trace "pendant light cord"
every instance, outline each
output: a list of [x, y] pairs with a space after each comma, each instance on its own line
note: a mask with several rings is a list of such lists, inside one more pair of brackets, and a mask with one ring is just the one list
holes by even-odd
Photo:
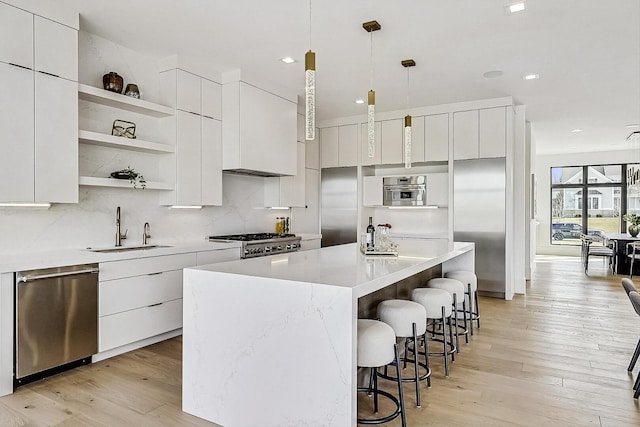
[[312, 42], [311, 36], [312, 30], [311, 32], [312, 22], [312, 0], [309, 0], [309, 50], [311, 50]]
[[373, 31], [370, 31], [370, 89], [373, 90], [374, 71], [373, 68]]
[[406, 98], [407, 110], [409, 109], [410, 105], [409, 98], [410, 100], [410, 67], [407, 67], [407, 94]]

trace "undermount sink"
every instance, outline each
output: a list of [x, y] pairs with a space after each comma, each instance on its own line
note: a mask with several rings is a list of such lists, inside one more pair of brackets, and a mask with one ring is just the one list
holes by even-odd
[[124, 246], [107, 248], [99, 249], [88, 249], [93, 252], [104, 253], [113, 253], [133, 251], [154, 249], [172, 247], [165, 245], [143, 245], [139, 246]]

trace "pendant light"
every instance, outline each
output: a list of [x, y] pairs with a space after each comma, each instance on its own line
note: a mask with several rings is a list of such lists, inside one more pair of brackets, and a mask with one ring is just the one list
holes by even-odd
[[[411, 149], [412, 129], [412, 119], [411, 115], [407, 114], [404, 119], [404, 158], [405, 168], [411, 168], [411, 161], [412, 153]], [[410, 106], [409, 101], [410, 87], [409, 72], [410, 68], [416, 65], [415, 61], [411, 59], [401, 61], [401, 65], [407, 69], [407, 111]]]
[[[375, 157], [375, 92], [372, 88], [368, 93], [367, 128], [367, 151], [369, 159]], [[381, 29], [381, 25], [377, 21], [373, 20], [374, 21], [369, 21], [362, 24], [365, 30], [370, 33], [370, 86], [373, 87], [373, 37], [372, 39], [373, 32]]]
[[305, 55], [305, 140], [311, 140], [315, 139], [315, 53], [311, 49], [311, 0], [310, 0], [309, 5], [309, 50]]

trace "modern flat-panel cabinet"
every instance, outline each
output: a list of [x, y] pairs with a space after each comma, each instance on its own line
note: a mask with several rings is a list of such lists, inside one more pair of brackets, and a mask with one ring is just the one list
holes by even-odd
[[506, 156], [506, 107], [496, 107], [494, 108], [456, 112], [453, 114], [454, 126], [454, 160], [485, 158], [502, 157]]
[[[418, 116], [416, 117], [412, 117], [412, 131], [411, 154], [411, 162], [418, 163], [426, 161], [425, 156], [425, 120], [424, 116]], [[404, 161], [404, 151], [403, 153], [403, 163]], [[403, 142], [403, 151], [404, 149], [404, 140]], [[403, 130], [404, 133], [404, 127]]]
[[448, 112], [443, 114], [440, 114], [425, 116], [424, 151], [424, 161], [447, 161], [449, 156], [448, 152], [449, 142], [449, 116]]
[[78, 203], [78, 139], [77, 58], [77, 30], [0, 2], [0, 36], [7, 42], [0, 45], [0, 94], [0, 123], [2, 127], [3, 137], [0, 141], [0, 149], [4, 155], [5, 167], [0, 176], [13, 183], [0, 191], [0, 202], [45, 202]]
[[495, 108], [483, 109], [479, 110], [479, 158], [486, 158], [505, 157], [506, 153], [506, 107], [497, 107]]
[[163, 102], [176, 109], [175, 126], [175, 190], [163, 195], [160, 203], [168, 205], [222, 205], [222, 156], [221, 85], [217, 83], [180, 69], [173, 69], [161, 72]]
[[427, 206], [447, 207], [449, 203], [448, 202], [448, 181], [449, 183], [448, 173], [430, 173], [426, 175], [427, 184], [426, 201]]
[[266, 207], [304, 207], [306, 203], [305, 200], [305, 182], [306, 178], [305, 169], [305, 143], [297, 142], [297, 172], [295, 176], [289, 176], [265, 178], [264, 195], [264, 203]]
[[336, 167], [356, 166], [358, 161], [358, 125], [355, 124], [351, 125], [345, 125], [320, 129], [321, 163], [321, 168]]
[[383, 176], [364, 176], [363, 179], [363, 206], [383, 206]]
[[381, 154], [382, 164], [396, 164], [403, 163], [403, 119], [390, 120], [382, 121], [382, 156]]

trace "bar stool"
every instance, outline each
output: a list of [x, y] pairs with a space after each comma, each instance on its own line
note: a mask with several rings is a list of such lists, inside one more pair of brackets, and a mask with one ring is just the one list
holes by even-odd
[[[406, 418], [399, 356], [394, 331], [390, 326], [380, 321], [368, 319], [358, 319], [357, 330], [357, 367], [370, 368], [371, 373], [369, 386], [364, 388], [359, 387], [357, 392], [373, 393], [374, 401], [374, 413], [378, 413], [378, 394], [390, 399], [397, 407], [392, 414], [379, 418], [358, 418], [357, 422], [361, 424], [383, 424], [401, 415], [402, 427], [406, 427]], [[392, 364], [397, 367], [398, 398], [383, 390], [378, 390], [377, 379], [377, 368]]]
[[[635, 311], [640, 317], [640, 294], [636, 291], [631, 291], [628, 295]], [[634, 399], [638, 399], [640, 396], [640, 374], [638, 374], [633, 388], [635, 392], [634, 395]]]
[[[426, 312], [424, 308], [421, 304], [412, 301], [395, 299], [383, 301], [378, 305], [377, 310], [378, 318], [383, 322], [391, 326], [394, 331], [396, 337], [404, 339], [405, 352], [401, 360], [406, 368], [407, 362], [414, 364], [414, 374], [413, 378], [404, 377], [403, 382], [415, 382], [417, 407], [421, 407], [420, 385], [420, 381], [426, 379], [429, 388], [431, 385], [428, 351], [426, 339], [423, 340], [424, 345], [425, 363], [418, 362], [418, 337], [425, 338], [426, 328]], [[409, 342], [413, 342], [413, 360], [409, 360]], [[388, 379], [396, 379], [388, 375], [385, 367], [385, 373], [378, 376]], [[423, 367], [426, 371], [425, 375], [420, 375], [420, 367]]]
[[[634, 285], [631, 279], [623, 278], [622, 281], [622, 285], [627, 295], [631, 301], [630, 292], [638, 292]], [[629, 365], [627, 369], [630, 373], [632, 371], [640, 355], [640, 339], [637, 344]], [[633, 306], [633, 300], [632, 303]]]
[[[432, 335], [442, 335], [442, 339], [429, 337], [429, 341], [440, 342], [443, 344], [443, 352], [435, 352], [429, 351], [427, 356], [444, 357], [445, 372], [445, 376], [449, 376], [449, 371], [448, 356], [451, 355], [452, 361], [454, 360], [456, 348], [453, 342], [453, 332], [451, 321], [452, 309], [452, 297], [450, 293], [442, 289], [428, 288], [417, 288], [412, 291], [411, 300], [420, 304], [424, 307], [426, 314], [426, 319], [431, 319], [442, 322], [442, 333], [436, 333], [435, 328], [431, 331]], [[447, 342], [447, 335], [445, 325], [448, 321], [450, 339]]]
[[478, 298], [477, 277], [474, 272], [462, 270], [446, 272], [444, 277], [456, 279], [463, 283], [466, 287], [465, 293], [469, 302], [467, 314], [469, 314], [470, 334], [474, 336], [473, 321], [477, 321], [477, 328], [480, 329], [480, 318]]
[[[428, 280], [426, 287], [431, 288], [441, 289], [448, 292], [452, 295], [453, 301], [452, 305], [454, 313], [453, 317], [454, 319], [456, 344], [457, 352], [460, 353], [459, 338], [461, 332], [465, 337], [466, 343], [468, 343], [468, 335], [466, 311], [466, 307], [464, 287], [463, 283], [456, 279], [448, 278], [436, 278]], [[458, 315], [460, 306], [462, 308], [463, 322], [464, 326], [459, 326], [458, 321], [459, 316]]]

